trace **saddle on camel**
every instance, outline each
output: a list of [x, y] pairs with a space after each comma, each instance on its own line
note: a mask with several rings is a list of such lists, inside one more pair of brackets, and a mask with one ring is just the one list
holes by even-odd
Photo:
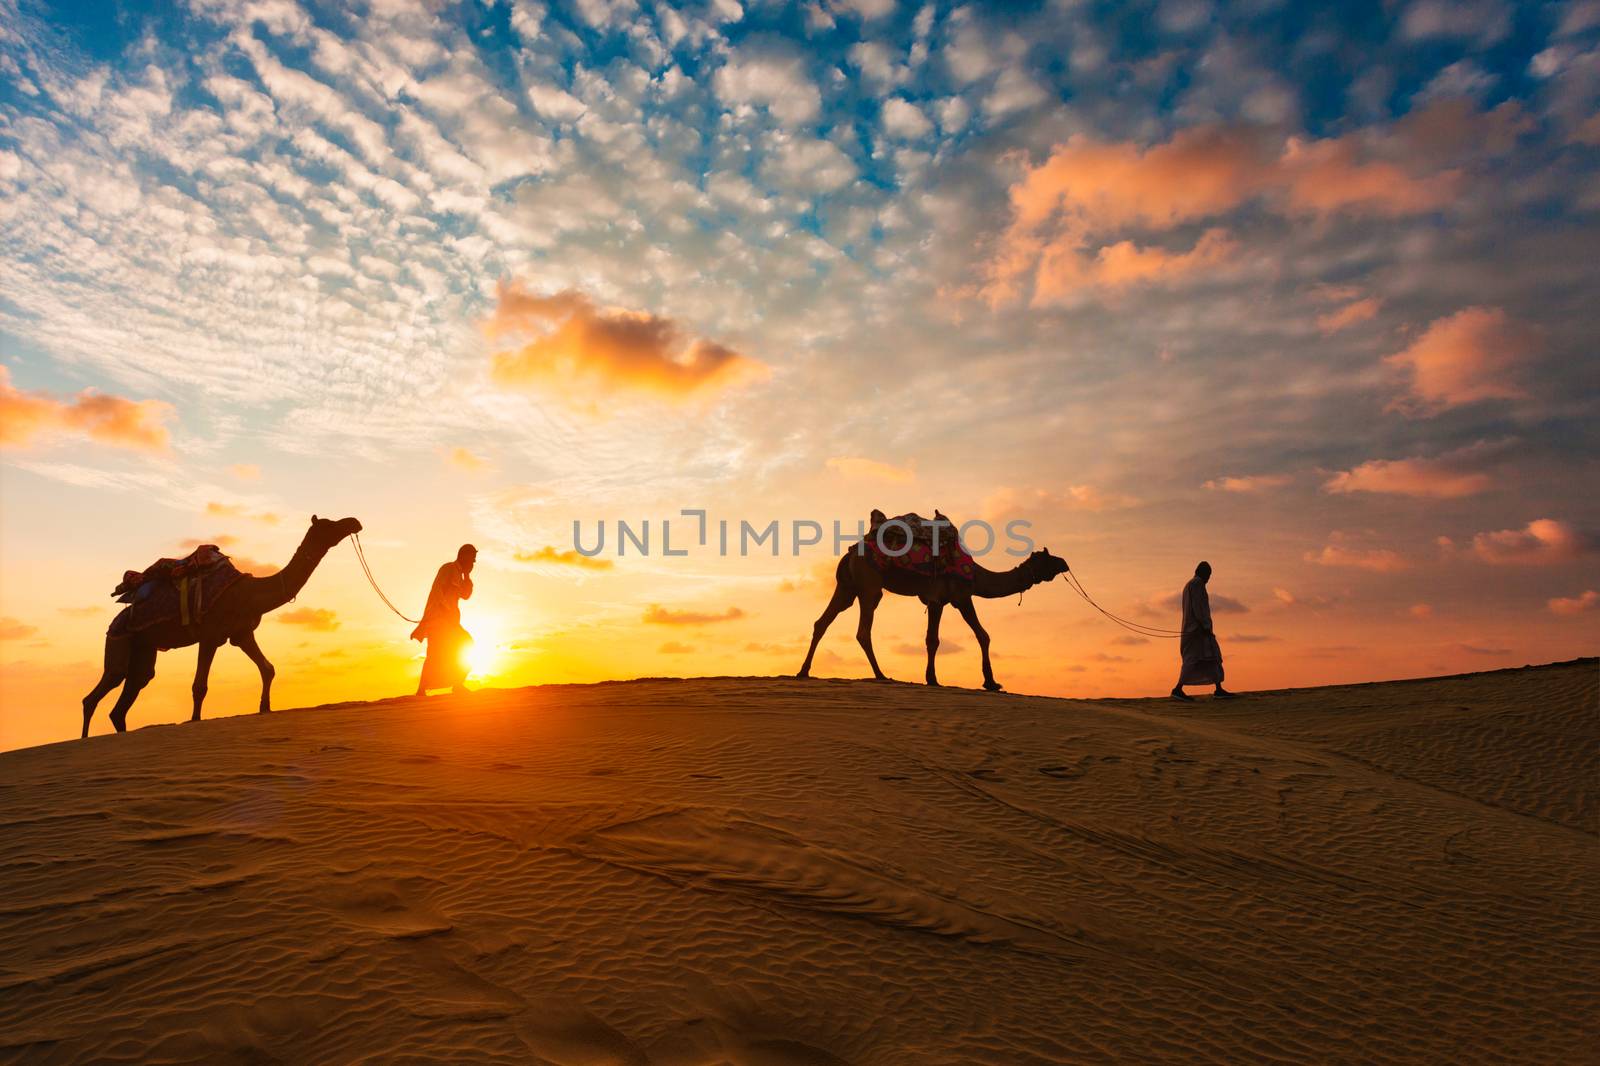
[[[128, 604], [114, 619], [108, 630], [108, 637], [125, 636], [174, 621], [186, 628], [197, 625], [225, 590], [245, 575], [216, 544], [202, 544], [183, 559], [163, 558], [141, 571], [127, 570], [112, 595], [118, 602]], [[175, 646], [157, 643], [161, 651]]]
[[931, 522], [912, 512], [890, 519], [881, 510], [875, 509], [870, 514], [870, 527], [861, 544], [879, 570], [900, 569], [931, 577], [951, 577], [971, 581], [975, 576], [975, 562], [960, 541], [956, 526], [937, 509]]

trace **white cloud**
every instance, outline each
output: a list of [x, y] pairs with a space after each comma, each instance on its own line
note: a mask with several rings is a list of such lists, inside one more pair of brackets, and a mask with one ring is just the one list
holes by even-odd
[[736, 53], [716, 72], [713, 82], [718, 98], [728, 105], [746, 104], [764, 106], [774, 117], [787, 124], [795, 125], [815, 121], [821, 110], [821, 94], [806, 72], [804, 61], [796, 55], [758, 52], [752, 54]]
[[885, 131], [892, 137], [914, 140], [928, 135], [932, 130], [932, 124], [920, 109], [906, 100], [896, 97], [885, 101], [882, 110], [882, 120]]

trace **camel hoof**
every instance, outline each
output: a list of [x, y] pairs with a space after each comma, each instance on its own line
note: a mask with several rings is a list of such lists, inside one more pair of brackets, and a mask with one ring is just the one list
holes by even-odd
[[261, 707], [258, 711], [259, 714], [266, 714], [271, 713], [271, 707]]
[[810, 679], [810, 675], [808, 671], [803, 670], [793, 675], [797, 679]]
[[936, 680], [930, 678], [925, 681], [925, 684], [930, 687], [942, 687], [941, 683]]
[[984, 683], [983, 688], [988, 691], [1003, 691], [1003, 686], [997, 682], [990, 681]]

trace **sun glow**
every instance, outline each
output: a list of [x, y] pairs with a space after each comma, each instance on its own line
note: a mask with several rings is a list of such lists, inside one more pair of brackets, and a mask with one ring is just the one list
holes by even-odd
[[464, 660], [470, 671], [470, 677], [481, 680], [495, 675], [504, 662], [507, 646], [503, 629], [495, 619], [476, 619], [472, 626], [473, 642], [463, 653]]

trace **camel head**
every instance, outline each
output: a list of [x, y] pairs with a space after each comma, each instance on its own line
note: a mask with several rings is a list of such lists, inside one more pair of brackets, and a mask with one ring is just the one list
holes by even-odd
[[1066, 561], [1060, 557], [1054, 556], [1046, 549], [1030, 553], [1029, 558], [1022, 564], [1022, 568], [1032, 584], [1044, 583], [1052, 580], [1070, 569]]
[[362, 530], [362, 524], [353, 517], [336, 520], [323, 519], [313, 514], [310, 528], [306, 536], [306, 543], [326, 550], [331, 548], [345, 538]]

